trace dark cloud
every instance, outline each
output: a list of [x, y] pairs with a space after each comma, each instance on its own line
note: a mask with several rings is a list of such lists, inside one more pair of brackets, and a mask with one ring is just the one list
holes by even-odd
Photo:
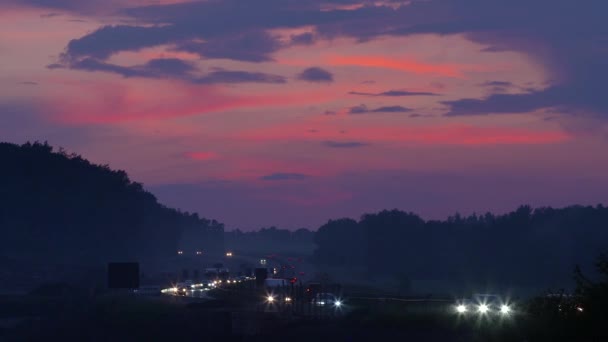
[[418, 96], [436, 96], [440, 95], [435, 93], [429, 92], [416, 92], [410, 91], [391, 90], [379, 93], [360, 92], [352, 91], [347, 94], [353, 95], [370, 96], [380, 96], [395, 97]]
[[69, 63], [69, 67], [73, 69], [89, 71], [93, 72], [97, 71], [115, 73], [127, 77], [137, 77], [160, 78], [166, 77], [185, 78], [191, 77], [198, 69], [191, 63], [178, 59], [171, 58], [167, 59], [152, 59], [143, 65], [131, 66], [128, 67], [116, 65], [100, 61], [93, 58], [86, 58], [81, 60]]
[[282, 76], [257, 72], [235, 71], [222, 70], [212, 72], [200, 78], [196, 79], [196, 83], [264, 83], [279, 84], [286, 83], [286, 78]]
[[124, 77], [167, 78], [172, 78], [181, 79], [188, 82], [203, 84], [228, 83], [286, 83], [286, 78], [282, 76], [257, 72], [237, 71], [218, 69], [202, 76], [197, 75], [199, 70], [195, 65], [190, 62], [174, 58], [160, 59], [152, 59], [143, 65], [129, 66], [122, 66], [104, 62], [93, 58], [86, 58], [75, 61], [68, 61], [69, 65], [53, 64], [46, 66], [51, 69], [63, 68], [68, 67], [72, 69], [93, 72], [106, 72], [118, 74]]
[[[543, 66], [553, 80], [546, 90], [530, 92], [526, 95], [514, 95], [514, 100], [523, 99], [529, 109], [535, 103], [544, 107], [560, 106], [563, 110], [592, 112], [606, 116], [608, 112], [607, 96], [601, 90], [608, 81], [606, 38], [608, 31], [605, 14], [608, 10], [608, 3], [604, 0], [589, 0], [582, 2], [567, 0], [522, 0], [500, 1], [474, 0], [444, 0], [410, 1], [408, 5], [396, 8], [389, 6], [375, 6], [373, 1], [341, 0], [331, 4], [349, 4], [362, 3], [366, 6], [351, 10], [319, 10], [328, 1], [314, 0], [289, 1], [281, 0], [225, 0], [221, 1], [196, 1], [174, 4], [145, 6], [123, 9], [117, 11], [139, 25], [106, 26], [68, 43], [64, 57], [70, 59], [95, 58], [104, 62], [112, 54], [122, 51], [136, 51], [143, 48], [168, 44], [176, 49], [195, 52], [206, 58], [227, 58], [249, 61], [271, 60], [274, 52], [293, 43], [282, 44], [267, 33], [272, 29], [314, 27], [314, 40], [351, 37], [361, 41], [370, 40], [380, 36], [405, 36], [419, 34], [460, 34], [472, 41], [484, 45], [484, 51], [513, 51], [523, 53]], [[56, 0], [14, 0], [10, 2], [60, 10], [84, 12], [106, 6], [104, 1]], [[490, 102], [482, 106], [493, 111], [503, 111], [499, 108], [489, 108], [497, 98], [487, 98]], [[312, 37], [304, 35], [293, 42], [308, 43]], [[127, 3], [117, 0], [110, 2], [119, 7]], [[458, 108], [452, 108], [449, 113], [463, 112]]]
[[450, 107], [449, 111], [444, 115], [449, 116], [478, 115], [524, 113], [544, 109], [552, 109], [558, 112], [565, 112], [574, 113], [579, 110], [597, 113], [608, 113], [608, 98], [600, 99], [599, 95], [603, 91], [600, 89], [589, 90], [580, 88], [580, 92], [573, 92], [571, 86], [554, 86], [543, 90], [535, 91], [519, 94], [494, 94], [488, 97], [481, 99], [462, 99], [454, 101], [444, 101], [442, 103]]
[[489, 81], [482, 83], [481, 86], [486, 87], [511, 87], [514, 85], [510, 82], [504, 81]]
[[363, 104], [358, 106], [352, 107], [349, 110], [349, 114], [355, 114], [378, 113], [402, 113], [411, 112], [412, 109], [401, 106], [385, 106], [373, 109], [368, 108], [366, 105]]
[[324, 112], [324, 115], [336, 115], [337, 113], [338, 112], [328, 110]]
[[[222, 1], [201, 1], [164, 5], [144, 6], [124, 9], [120, 12], [143, 26], [127, 25], [105, 26], [78, 39], [71, 40], [66, 49], [66, 57], [71, 58], [94, 57], [100, 59], [106, 59], [113, 54], [122, 51], [136, 51], [143, 48], [167, 44], [173, 45], [175, 49], [197, 53], [206, 58], [227, 58], [254, 62], [271, 60], [271, 54], [281, 48], [293, 44], [282, 44], [277, 38], [270, 35], [267, 30], [279, 28], [297, 28], [308, 25], [332, 25], [349, 19], [356, 11], [320, 11], [319, 6], [322, 2], [318, 0], [306, 0], [299, 2], [272, 0], [264, 0], [253, 2], [246, 0], [226, 0]], [[304, 44], [314, 39], [309, 33], [293, 36], [293, 43]], [[385, 13], [393, 9], [384, 8], [373, 10]], [[344, 4], [359, 3], [359, 1], [339, 1]], [[357, 16], [365, 14], [356, 12]], [[71, 1], [68, 7], [73, 8]]]
[[333, 75], [328, 71], [318, 67], [310, 67], [301, 72], [297, 77], [300, 80], [311, 82], [333, 82]]
[[411, 118], [430, 117], [433, 117], [433, 115], [428, 114], [424, 114], [414, 113], [407, 116]]
[[349, 114], [360, 114], [369, 113], [370, 111], [368, 107], [366, 105], [362, 104], [361, 105], [352, 107], [349, 110]]
[[220, 58], [252, 62], [260, 62], [273, 60], [270, 55], [282, 47], [282, 45], [278, 39], [263, 31], [254, 31], [220, 36], [203, 42], [191, 41], [181, 42], [176, 45], [174, 49], [180, 51], [184, 51], [194, 53], [206, 58]]
[[508, 90], [516, 87], [513, 83], [505, 81], [489, 81], [482, 83], [478, 86], [484, 87], [492, 93], [503, 93], [508, 91]]
[[[524, 53], [544, 66], [553, 80], [547, 89], [515, 95], [497, 94], [484, 99], [453, 101], [454, 107], [450, 108], [448, 115], [459, 115], [493, 113], [507, 113], [558, 107], [567, 112], [586, 112], [608, 116], [608, 100], [600, 90], [608, 81], [608, 69], [605, 65], [608, 55], [608, 49], [598, 49], [608, 33], [608, 26], [600, 13], [608, 11], [608, 1], [592, 0], [581, 3], [568, 0], [536, 1], [515, 0], [507, 3], [477, 0], [449, 1], [430, 1], [423, 3], [414, 3], [408, 9], [424, 18], [424, 13], [443, 13], [434, 20], [424, 23], [416, 23], [394, 30], [392, 34], [436, 33], [442, 34], [463, 33], [470, 39], [487, 46], [486, 51], [515, 51]], [[523, 7], [526, 15], [521, 15]], [[505, 103], [510, 101], [522, 103]]]
[[108, 63], [103, 62], [93, 58], [86, 58], [81, 60], [73, 62], [68, 64], [68, 67], [72, 69], [87, 71], [92, 72], [104, 72], [115, 73], [120, 75], [124, 77], [151, 77], [153, 76], [143, 68], [135, 67], [126, 67]]
[[275, 181], [294, 180], [303, 180], [309, 178], [307, 175], [298, 173], [272, 173], [274, 174], [267, 175], [260, 177], [261, 180], [270, 181]]
[[378, 112], [397, 113], [401, 113], [410, 112], [413, 110], [412, 109], [401, 106], [383, 106], [385, 107], [380, 107], [372, 110], [372, 112]]
[[444, 101], [441, 103], [451, 108], [445, 115], [450, 116], [479, 115], [515, 113], [525, 113], [540, 109], [549, 108], [562, 108], [571, 104], [576, 103], [584, 108], [585, 104], [573, 100], [567, 89], [554, 87], [546, 90], [520, 94], [495, 94], [483, 99], [463, 99], [452, 101]]
[[327, 141], [323, 142], [323, 146], [334, 148], [356, 148], [368, 146], [369, 144], [364, 142], [352, 141]]
[[189, 75], [199, 70], [193, 63], [175, 58], [160, 58], [158, 59], [153, 59], [147, 62], [144, 67], [148, 70], [161, 74], [167, 74], [183, 76]]
[[[99, 8], [103, 3], [102, 1], [93, 1], [71, 0], [3, 0], [7, 4], [31, 6], [38, 7], [46, 9], [55, 10], [59, 10], [72, 11], [84, 13], [94, 14], [95, 10]], [[54, 13], [48, 13], [51, 14], [56, 14]], [[124, 3], [126, 4], [126, 0]]]
[[92, 57], [97, 59], [104, 60], [116, 53], [123, 51], [136, 51], [143, 48], [156, 46], [170, 43], [180, 36], [175, 34], [173, 27], [155, 26], [151, 27], [120, 25], [113, 26], [105, 26], [95, 31], [80, 38], [71, 40], [68, 44], [65, 52], [62, 56], [63, 60], [75, 61], [82, 58]]
[[296, 35], [291, 35], [291, 43], [294, 45], [310, 45], [314, 43], [315, 39], [315, 37], [313, 33], [307, 32], [308, 33], [304, 33]]

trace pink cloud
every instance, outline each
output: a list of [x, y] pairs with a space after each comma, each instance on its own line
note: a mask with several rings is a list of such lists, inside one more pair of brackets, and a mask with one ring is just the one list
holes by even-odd
[[244, 140], [261, 141], [291, 141], [295, 140], [316, 141], [334, 140], [339, 141], [358, 141], [367, 143], [382, 142], [412, 143], [423, 144], [476, 145], [529, 144], [547, 144], [564, 142], [571, 139], [571, 135], [563, 131], [543, 130], [535, 130], [524, 128], [500, 127], [487, 127], [458, 124], [436, 126], [406, 127], [384, 126], [380, 125], [363, 127], [349, 127], [346, 131], [333, 123], [318, 122], [314, 124], [315, 130], [311, 132], [308, 124], [282, 125], [242, 133], [237, 137]]
[[[268, 92], [260, 95], [240, 94], [228, 91], [227, 87], [208, 85], [192, 85], [177, 81], [129, 79], [118, 82], [102, 82], [88, 83], [67, 81], [61, 91], [57, 89], [57, 100], [50, 100], [54, 112], [58, 113], [54, 118], [57, 122], [68, 125], [89, 124], [113, 124], [154, 120], [163, 120], [245, 108], [252, 109], [283, 106], [287, 107], [320, 103], [333, 99], [334, 94], [320, 91], [303, 93], [291, 88]], [[77, 98], [65, 99], [64, 93], [78, 86], [78, 91], [85, 95]]]
[[462, 66], [454, 64], [433, 64], [422, 62], [407, 58], [399, 59], [381, 56], [342, 56], [334, 55], [327, 58], [327, 64], [341, 66], [356, 66], [380, 68], [390, 69], [419, 74], [432, 74], [449, 77], [463, 77]]

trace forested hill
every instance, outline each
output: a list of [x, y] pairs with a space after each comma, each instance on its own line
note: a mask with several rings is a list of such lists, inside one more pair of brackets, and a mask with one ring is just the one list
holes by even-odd
[[601, 205], [596, 206], [573, 206], [557, 209], [548, 207], [534, 209], [529, 206], [522, 206], [512, 212], [500, 215], [486, 214], [481, 216], [475, 215], [464, 217], [457, 215], [442, 221], [425, 221], [416, 214], [395, 210], [363, 215], [359, 221], [348, 218], [330, 221], [318, 229], [314, 238], [316, 246], [315, 259], [318, 265], [342, 269], [349, 269], [352, 276], [359, 272], [365, 279], [391, 277], [406, 283], [409, 278], [413, 284], [437, 282], [452, 290], [469, 285], [526, 287], [535, 291], [563, 286], [572, 285], [572, 273], [576, 265], [590, 266], [600, 253], [608, 251], [608, 208]]
[[188, 229], [203, 230], [207, 245], [219, 245], [223, 238], [223, 224], [200, 218], [195, 214], [184, 213], [159, 204], [154, 196], [145, 190], [140, 183], [131, 181], [125, 172], [112, 170], [106, 165], [96, 165], [77, 155], [64, 153], [63, 149], [55, 152], [47, 143], [27, 143], [21, 146], [7, 143], [0, 143], [0, 254], [0, 258], [7, 260], [21, 260], [41, 263], [60, 262], [105, 262], [109, 260], [136, 260], [174, 255], [182, 232]]

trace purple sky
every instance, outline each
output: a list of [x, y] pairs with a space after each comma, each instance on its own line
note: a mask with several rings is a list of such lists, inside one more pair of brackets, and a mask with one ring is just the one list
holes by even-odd
[[604, 94], [608, 80], [608, 2], [601, 0], [572, 1], [560, 0], [421, 0], [399, 1], [344, 0], [332, 1], [306, 0], [2, 0], [0, 10], [0, 140], [18, 143], [38, 139], [80, 154], [94, 162], [126, 170], [133, 179], [144, 183], [163, 203], [225, 222], [228, 228], [252, 229], [267, 226], [316, 228], [330, 218], [357, 217], [366, 212], [396, 208], [420, 213], [424, 218], [444, 218], [450, 214], [510, 210], [521, 204], [557, 206], [608, 203], [608, 97]]

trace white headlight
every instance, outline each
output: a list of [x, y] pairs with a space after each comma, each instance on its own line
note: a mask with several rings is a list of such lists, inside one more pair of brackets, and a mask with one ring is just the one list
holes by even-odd
[[271, 303], [274, 301], [274, 297], [271, 295], [270, 294], [267, 298], [267, 300], [270, 304]]
[[466, 306], [462, 304], [461, 304], [457, 306], [456, 309], [458, 313], [465, 313], [467, 310]]
[[337, 307], [341, 307], [342, 304], [341, 301], [338, 300], [334, 302], [334, 305]]
[[487, 305], [485, 304], [480, 304], [478, 307], [478, 311], [481, 313], [487, 313], [487, 312], [489, 309]]
[[502, 314], [509, 314], [511, 310], [511, 309], [508, 305], [504, 304], [506, 305], [502, 305], [500, 310]]

